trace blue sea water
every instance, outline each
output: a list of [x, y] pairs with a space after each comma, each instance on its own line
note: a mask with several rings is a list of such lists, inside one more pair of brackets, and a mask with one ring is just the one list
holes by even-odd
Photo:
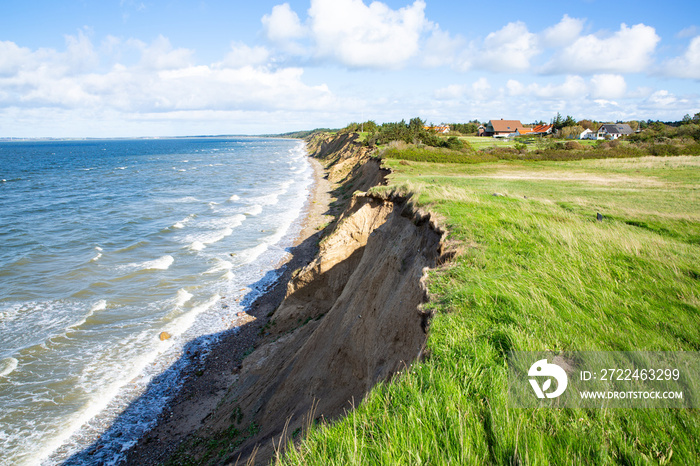
[[[183, 347], [194, 340], [204, 346], [216, 334], [236, 327], [236, 314], [276, 276], [270, 273], [283, 259], [298, 232], [313, 175], [302, 141], [247, 138], [193, 138], [179, 139], [0, 142], [0, 407], [0, 464], [57, 464], [89, 445], [112, 424], [113, 442], [98, 461], [112, 460], [147, 428], [176, 386]], [[162, 388], [153, 391], [155, 377]], [[172, 337], [161, 341], [161, 331]]]

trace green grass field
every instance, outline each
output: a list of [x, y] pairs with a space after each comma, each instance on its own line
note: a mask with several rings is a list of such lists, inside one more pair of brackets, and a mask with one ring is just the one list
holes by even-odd
[[[543, 162], [506, 161], [475, 164], [442, 164], [384, 160], [394, 172], [389, 186], [374, 189], [416, 193], [415, 203], [437, 214], [450, 231], [449, 239], [460, 253], [449, 265], [430, 273], [429, 288], [434, 312], [428, 342], [429, 357], [387, 383], [376, 386], [357, 409], [336, 423], [313, 427], [279, 463], [285, 464], [324, 465], [407, 464], [700, 464], [700, 411], [672, 409], [521, 409], [509, 408], [506, 353], [511, 350], [675, 350], [700, 351], [700, 157], [644, 158]], [[597, 212], [605, 216], [602, 222], [595, 221]]]

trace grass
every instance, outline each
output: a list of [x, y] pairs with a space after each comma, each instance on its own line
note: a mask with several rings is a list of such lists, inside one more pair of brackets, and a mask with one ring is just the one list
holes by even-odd
[[[429, 357], [387, 383], [376, 386], [358, 408], [339, 421], [311, 429], [278, 463], [311, 465], [382, 464], [700, 464], [700, 413], [696, 410], [653, 409], [516, 409], [509, 407], [506, 354], [510, 350], [700, 350], [700, 157], [644, 157], [560, 162], [505, 161], [467, 165], [384, 161], [394, 172], [389, 186], [374, 189], [415, 192], [415, 201], [440, 216], [461, 252], [449, 266], [432, 272], [428, 283], [434, 312], [427, 344]], [[604, 221], [596, 221], [596, 213], [603, 213]]]

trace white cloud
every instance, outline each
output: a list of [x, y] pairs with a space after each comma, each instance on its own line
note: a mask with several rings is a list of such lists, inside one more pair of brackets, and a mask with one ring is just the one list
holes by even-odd
[[437, 67], [445, 65], [454, 65], [457, 56], [460, 55], [460, 51], [465, 48], [465, 42], [463, 38], [459, 36], [452, 36], [447, 32], [441, 30], [436, 24], [433, 29], [430, 35], [423, 46], [423, 65], [427, 67]]
[[458, 100], [464, 97], [468, 89], [467, 85], [452, 84], [434, 91], [433, 97], [438, 100]]
[[514, 96], [533, 96], [544, 99], [575, 99], [585, 97], [588, 92], [588, 85], [582, 77], [578, 76], [567, 76], [565, 80], [562, 84], [549, 84], [543, 85], [539, 83], [533, 83], [526, 86], [516, 80], [511, 79], [506, 84], [506, 89], [509, 95]]
[[524, 95], [527, 90], [523, 84], [518, 81], [513, 79], [509, 79], [506, 84], [506, 89], [509, 95], [514, 96]]
[[581, 19], [572, 18], [565, 14], [560, 22], [554, 26], [548, 28], [540, 35], [544, 46], [554, 47], [558, 47], [571, 44], [578, 38], [583, 28], [585, 21]]
[[494, 71], [526, 71], [530, 66], [530, 60], [541, 52], [536, 35], [528, 31], [527, 26], [519, 21], [510, 23], [498, 31], [491, 33], [485, 38], [482, 49], [475, 63], [481, 67]]
[[[105, 69], [100, 68], [99, 59], [87, 37], [81, 36], [67, 42], [65, 53], [50, 49], [32, 51], [10, 42], [0, 42], [0, 109], [17, 108], [75, 109], [84, 111], [117, 112], [133, 115], [153, 112], [254, 110], [258, 111], [309, 110], [323, 109], [335, 105], [336, 99], [326, 85], [309, 86], [303, 82], [303, 70], [299, 68], [286, 68], [272, 69], [267, 66], [268, 51], [262, 47], [249, 47], [243, 44], [232, 44], [232, 49], [222, 62], [209, 65], [194, 65], [192, 50], [172, 47], [168, 38], [160, 37], [149, 45], [133, 40], [122, 42], [110, 41], [111, 48], [136, 48], [141, 55], [137, 63], [131, 66], [115, 63]], [[90, 52], [88, 60], [73, 60], [74, 54], [82, 50]]]
[[487, 93], [491, 90], [491, 86], [489, 82], [485, 77], [482, 77], [473, 83], [471, 87], [474, 94], [478, 96], [482, 96]]
[[75, 71], [84, 71], [93, 67], [99, 64], [99, 57], [94, 48], [92, 43], [82, 30], [76, 36], [65, 35], [66, 47], [66, 52], [64, 55], [64, 61], [69, 64], [71, 69]]
[[678, 98], [667, 90], [660, 90], [653, 93], [647, 100], [650, 103], [657, 107], [667, 107], [672, 106], [678, 102]]
[[293, 11], [288, 3], [274, 6], [271, 13], [262, 17], [262, 22], [267, 38], [283, 49], [291, 53], [299, 54], [303, 53], [303, 48], [298, 44], [297, 39], [300, 39], [308, 35], [308, 31], [302, 24], [297, 14]]
[[587, 35], [578, 38], [570, 45], [563, 48], [545, 68], [548, 72], [577, 72], [584, 73], [595, 72], [628, 73], [648, 71], [653, 62], [652, 57], [660, 38], [652, 27], [641, 24], [629, 27], [623, 23], [619, 31], [608, 37], [600, 37], [596, 35]]
[[231, 44], [231, 50], [226, 56], [222, 64], [228, 67], [240, 67], [250, 65], [262, 65], [268, 62], [270, 55], [269, 51], [265, 47], [259, 46], [251, 47], [243, 43], [235, 42]]
[[28, 63], [31, 58], [32, 54], [31, 50], [27, 48], [17, 46], [14, 42], [6, 41], [0, 41], [0, 76], [8, 76], [16, 74], [20, 69]]
[[368, 6], [361, 0], [312, 0], [309, 12], [309, 20], [317, 55], [321, 57], [333, 58], [348, 66], [354, 67], [397, 68], [418, 53], [420, 40], [422, 32], [431, 25], [424, 16], [425, 3], [421, 0], [416, 0], [412, 5], [394, 11], [383, 3], [375, 1]]
[[141, 51], [141, 66], [147, 69], [158, 70], [174, 69], [189, 66], [193, 63], [194, 55], [194, 51], [189, 49], [182, 48], [174, 49], [168, 39], [160, 35], [149, 45], [135, 39], [127, 42]]
[[688, 27], [683, 29], [676, 34], [677, 39], [678, 38], [690, 38], [695, 36], [699, 33], [698, 27], [693, 25], [693, 26]]
[[610, 99], [621, 98], [625, 96], [627, 91], [627, 85], [623, 76], [611, 74], [600, 74], [598, 75], [594, 75], [591, 79], [592, 90], [591, 95], [595, 98]]
[[666, 64], [666, 68], [667, 72], [670, 76], [700, 80], [700, 35], [692, 39], [688, 47], [683, 55], [668, 61]]

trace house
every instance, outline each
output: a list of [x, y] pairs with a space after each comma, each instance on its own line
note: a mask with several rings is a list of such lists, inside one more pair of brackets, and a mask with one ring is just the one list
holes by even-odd
[[525, 136], [529, 136], [533, 135], [533, 130], [530, 128], [519, 128], [509, 136], [513, 137]]
[[580, 132], [579, 139], [582, 140], [586, 139], [589, 140], [594, 140], [598, 139], [598, 133], [593, 131], [590, 129], [585, 129], [581, 134]]
[[509, 135], [510, 137], [529, 136], [541, 136], [551, 134], [553, 129], [553, 125], [537, 125], [531, 128], [519, 128], [513, 133]]
[[551, 134], [553, 130], [553, 125], [546, 125], [542, 124], [544, 125], [538, 125], [532, 128], [532, 135], [544, 135]]
[[597, 135], [597, 139], [617, 139], [622, 136], [626, 136], [631, 134], [634, 132], [628, 124], [603, 124], [598, 130]]
[[428, 131], [433, 131], [440, 134], [446, 134], [450, 132], [450, 126], [445, 124], [440, 124], [442, 125], [434, 126], [424, 126], [424, 129]]
[[505, 120], [502, 119], [498, 120], [491, 120], [486, 124], [479, 128], [479, 136], [507, 137], [520, 129], [521, 133], [524, 129], [522, 123], [518, 120]]

